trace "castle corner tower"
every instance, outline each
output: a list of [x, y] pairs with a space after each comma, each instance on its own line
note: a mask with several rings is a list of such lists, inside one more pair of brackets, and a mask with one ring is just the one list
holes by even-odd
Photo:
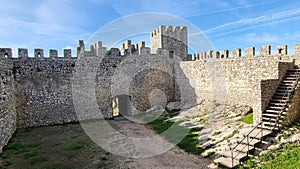
[[168, 50], [170, 54], [170, 57], [174, 56], [174, 55], [179, 57], [183, 60], [187, 60], [188, 53], [187, 42], [187, 27], [181, 27], [177, 26], [174, 28], [171, 26], [165, 27], [167, 26], [161, 25], [156, 29], [152, 32], [150, 33], [150, 37], [151, 53], [156, 53], [159, 48], [162, 48]]

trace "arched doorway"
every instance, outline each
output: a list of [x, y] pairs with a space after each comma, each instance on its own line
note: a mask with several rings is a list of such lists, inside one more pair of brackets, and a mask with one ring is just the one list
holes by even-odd
[[127, 95], [117, 95], [119, 96], [115, 96], [112, 100], [112, 116], [114, 117], [130, 115], [132, 110], [131, 109], [131, 96]]

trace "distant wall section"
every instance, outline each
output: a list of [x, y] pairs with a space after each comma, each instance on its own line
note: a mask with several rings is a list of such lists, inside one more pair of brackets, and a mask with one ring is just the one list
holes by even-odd
[[194, 55], [195, 61], [181, 62], [180, 67], [185, 73], [189, 80], [190, 85], [194, 87], [198, 101], [203, 99], [210, 100], [214, 100], [218, 102], [229, 104], [238, 104], [252, 106], [254, 113], [254, 118], [255, 122], [259, 122], [262, 112], [266, 107], [269, 101], [272, 97], [279, 83], [287, 70], [292, 68], [295, 66], [295, 62], [299, 62], [299, 54], [298, 45], [295, 45], [295, 55], [287, 55], [286, 46], [278, 46], [276, 54], [271, 54], [271, 46], [265, 46], [261, 47], [259, 56], [255, 56], [255, 51], [254, 47], [248, 48], [246, 49], [243, 58], [242, 56], [241, 49], [233, 49], [231, 58], [229, 55], [229, 51], [227, 50], [216, 52], [210, 51]]

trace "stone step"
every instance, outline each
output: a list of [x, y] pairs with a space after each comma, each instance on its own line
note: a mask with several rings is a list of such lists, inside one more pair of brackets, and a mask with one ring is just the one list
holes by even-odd
[[280, 106], [285, 106], [286, 104], [285, 103], [275, 102], [270, 101], [269, 105]]
[[254, 146], [259, 143], [261, 142], [261, 140], [253, 138], [248, 138], [249, 143], [248, 141], [247, 143], [247, 138], [243, 140], [242, 143], [244, 144], [248, 144], [252, 146]]
[[284, 83], [286, 84], [295, 83], [295, 80], [291, 80], [283, 79], [281, 83], [281, 84]]
[[287, 70], [287, 72], [293, 72], [294, 73], [295, 72], [300, 74], [300, 69], [296, 68], [291, 69]]
[[291, 77], [297, 79], [299, 76], [300, 78], [300, 74], [292, 74], [294, 73], [286, 75], [286, 77], [284, 78]]
[[[275, 118], [279, 117], [278, 116], [278, 114], [268, 114], [264, 113], [266, 114], [262, 114], [262, 117]], [[279, 119], [283, 119], [285, 116], [286, 115], [281, 115]]]
[[263, 114], [267, 113], [265, 114], [271, 114], [280, 115], [278, 114], [285, 115], [286, 113], [285, 109], [287, 109], [285, 108], [283, 109], [282, 110], [283, 110], [281, 113], [281, 110], [274, 110], [270, 109], [266, 109], [263, 113]]
[[283, 110], [283, 111], [288, 109], [284, 107], [286, 106], [269, 106], [268, 105], [267, 110], [277, 110], [275, 111]]
[[270, 100], [270, 103], [286, 103], [289, 101], [286, 99], [282, 99], [274, 98]]
[[289, 80], [296, 81], [297, 80], [297, 76], [288, 76], [283, 79], [285, 80]]
[[287, 100], [289, 99], [289, 97], [287, 94], [286, 96], [282, 95], [278, 95], [274, 94], [272, 98], [274, 99], [278, 99]]
[[277, 87], [286, 88], [293, 88], [294, 87], [294, 83], [282, 83]]
[[261, 129], [256, 129], [250, 133], [249, 136], [251, 138], [261, 139], [264, 138], [264, 137], [269, 135], [273, 133], [272, 132], [271, 130]]
[[274, 122], [263, 122], [262, 125], [266, 127], [279, 127], [277, 126], [282, 127], [282, 125], [281, 124], [277, 124]]
[[292, 87], [288, 87], [282, 88], [284, 87], [280, 87], [276, 89], [275, 93], [291, 93], [292, 91]]
[[215, 158], [214, 163], [215, 163], [219, 164], [228, 168], [233, 168], [237, 166], [238, 164], [239, 166], [239, 161], [235, 160], [230, 159], [232, 158], [225, 157], [221, 157], [216, 159]]
[[287, 91], [286, 90], [292, 91], [293, 87], [291, 86], [280, 86], [276, 89], [279, 90]]
[[232, 152], [231, 150], [227, 150], [229, 151], [225, 151], [221, 154], [225, 157], [226, 157], [230, 158], [233, 157], [235, 160], [240, 161], [247, 157], [247, 153], [235, 151]]
[[269, 130], [277, 130], [275, 131], [279, 130], [278, 127], [262, 126], [259, 125], [258, 127], [262, 129]]
[[280, 82], [279, 86], [287, 86], [292, 85], [290, 84], [294, 82], [295, 81], [290, 81], [286, 80], [283, 79], [281, 83]]
[[299, 77], [300, 75], [300, 73], [291, 73], [291, 72], [285, 75], [287, 76], [284, 77]]
[[[271, 122], [269, 121], [274, 122], [278, 119], [274, 118], [266, 117], [262, 117], [262, 121], [265, 122]], [[280, 124], [282, 122], [284, 121], [281, 119], [279, 119]]]
[[284, 96], [288, 96], [289, 93], [287, 92], [276, 92], [275, 91], [274, 96], [282, 96], [280, 97]]
[[248, 150], [248, 145], [244, 144], [240, 144], [236, 147], [235, 148], [234, 150], [241, 152], [246, 153], [253, 150], [254, 150], [254, 146], [249, 145], [249, 151]]
[[278, 89], [274, 92], [277, 93], [289, 93], [293, 91], [290, 89]]

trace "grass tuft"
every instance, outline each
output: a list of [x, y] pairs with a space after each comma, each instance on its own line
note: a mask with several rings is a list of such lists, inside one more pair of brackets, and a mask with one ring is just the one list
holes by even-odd
[[69, 167], [61, 164], [55, 163], [54, 164], [50, 164], [46, 166], [42, 167], [42, 169], [72, 169], [72, 167]]
[[244, 122], [247, 124], [253, 124], [253, 113], [251, 113], [247, 115], [239, 120], [239, 121]]
[[[177, 144], [177, 146], [184, 150], [185, 152], [193, 154], [200, 155], [203, 151], [203, 149], [198, 146], [199, 142], [198, 139], [199, 135], [195, 134], [194, 133], [201, 130], [201, 128], [194, 128], [190, 129], [179, 125], [179, 122], [177, 122], [169, 121], [168, 119], [173, 117], [179, 114], [178, 110], [172, 110], [174, 111], [169, 111], [153, 121], [148, 123], [150, 126], [156, 133], [161, 134], [166, 138], [169, 142]], [[182, 133], [187, 133], [187, 135], [183, 138], [180, 137], [182, 137]], [[168, 130], [172, 130], [174, 132], [168, 132]], [[178, 144], [176, 141], [180, 140], [181, 139], [181, 140]]]
[[29, 153], [25, 153], [24, 155], [24, 159], [27, 159], [37, 156], [37, 152], [31, 152]]
[[260, 157], [259, 156], [260, 165], [259, 165], [255, 162], [253, 158], [250, 158], [250, 159], [246, 161], [244, 166], [239, 166], [239, 168], [248, 168], [273, 169], [280, 169], [284, 167], [286, 169], [291, 169], [300, 168], [300, 149], [299, 144], [290, 144], [284, 146], [280, 149], [276, 150], [272, 150], [270, 151], [266, 154]]
[[35, 164], [44, 162], [48, 161], [48, 157], [35, 157], [31, 159], [30, 163], [31, 165], [35, 165]]

